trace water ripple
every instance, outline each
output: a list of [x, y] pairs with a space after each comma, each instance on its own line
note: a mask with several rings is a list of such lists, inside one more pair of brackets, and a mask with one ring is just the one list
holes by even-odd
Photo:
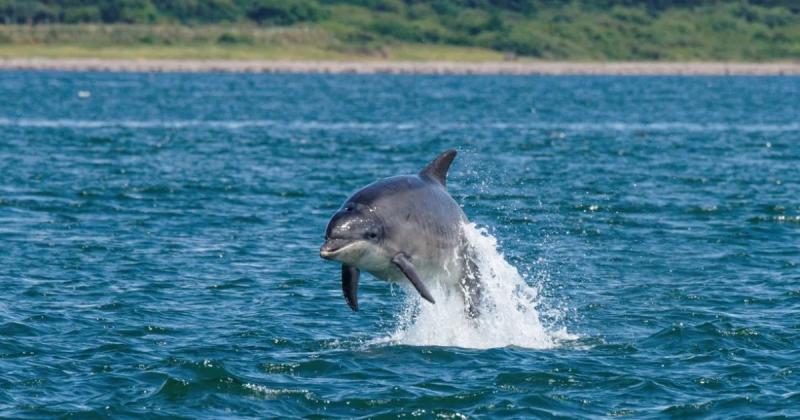
[[[0, 114], [0, 417], [175, 417], [179, 418], [414, 417], [745, 417], [800, 417], [800, 394], [797, 390], [800, 332], [800, 253], [797, 246], [800, 207], [798, 78], [542, 77], [161, 74], [4, 72], [0, 78]], [[496, 310], [480, 328], [463, 324], [440, 304], [437, 313], [415, 311], [415, 295], [364, 275], [361, 286], [362, 311], [352, 313], [341, 298], [339, 267], [319, 260], [318, 251], [327, 219], [350, 192], [381, 177], [414, 172], [448, 146], [460, 149], [447, 186], [475, 224], [486, 228]], [[90, 89], [92, 99], [77, 99], [76, 91]]]

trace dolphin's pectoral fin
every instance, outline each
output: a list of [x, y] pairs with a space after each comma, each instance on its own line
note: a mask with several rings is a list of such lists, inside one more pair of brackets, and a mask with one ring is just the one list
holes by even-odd
[[401, 253], [398, 253], [392, 258], [392, 262], [396, 265], [417, 290], [421, 297], [430, 302], [435, 304], [435, 301], [430, 293], [425, 286], [417, 273], [415, 268], [405, 255]]
[[357, 267], [344, 264], [342, 264], [342, 288], [345, 299], [349, 307], [354, 311], [358, 311], [358, 303], [357, 294], [360, 271]]
[[450, 166], [457, 153], [455, 149], [449, 149], [440, 154], [439, 156], [420, 172], [420, 176], [433, 180], [444, 186], [446, 185], [446, 177]]

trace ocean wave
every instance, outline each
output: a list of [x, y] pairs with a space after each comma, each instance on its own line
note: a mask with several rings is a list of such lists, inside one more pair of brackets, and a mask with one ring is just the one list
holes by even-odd
[[286, 121], [265, 119], [251, 120], [109, 120], [10, 118], [0, 118], [0, 126], [7, 127], [32, 128], [100, 129], [107, 128], [144, 129], [168, 129], [201, 128], [227, 130], [276, 127], [299, 130], [324, 130], [328, 131], [351, 130], [357, 131], [434, 129], [441, 130], [478, 130], [482, 129], [503, 130], [560, 130], [572, 132], [592, 132], [603, 131], [626, 132], [793, 132], [800, 131], [800, 123], [752, 124], [733, 123], [649, 122], [644, 123], [612, 121], [606, 122], [536, 122], [522, 123], [488, 122], [453, 123], [425, 122], [377, 122], [300, 120]]

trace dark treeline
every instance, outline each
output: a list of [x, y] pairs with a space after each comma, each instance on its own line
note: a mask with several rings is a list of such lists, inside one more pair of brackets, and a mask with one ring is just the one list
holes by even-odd
[[[0, 23], [11, 24], [82, 23], [217, 23], [251, 21], [259, 24], [278, 25], [289, 25], [305, 22], [316, 22], [331, 18], [329, 7], [339, 5], [349, 5], [366, 8], [376, 12], [395, 12], [406, 11], [412, 20], [416, 6], [423, 6], [444, 17], [458, 15], [469, 9], [491, 14], [496, 18], [503, 12], [517, 13], [523, 16], [533, 15], [539, 10], [557, 7], [576, 2], [564, 0], [328, 0], [0, 0]], [[781, 7], [793, 13], [800, 13], [800, 0], [750, 0], [746, 1], [702, 0], [607, 0], [589, 1], [577, 1], [583, 7], [598, 8], [602, 9], [617, 6], [642, 8], [650, 13], [656, 13], [672, 8], [687, 8], [727, 3], [741, 3], [769, 7]]]

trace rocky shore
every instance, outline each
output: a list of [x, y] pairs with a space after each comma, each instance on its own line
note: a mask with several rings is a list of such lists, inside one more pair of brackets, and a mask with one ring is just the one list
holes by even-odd
[[238, 72], [261, 73], [344, 73], [367, 74], [381, 73], [398, 74], [463, 74], [490, 75], [497, 74], [520, 75], [800, 75], [800, 62], [751, 63], [733, 62], [590, 62], [515, 61], [485, 62], [405, 61], [298, 61], [236, 60], [172, 60], [150, 59], [133, 60], [113, 59], [56, 59], [34, 58], [0, 58], [0, 70], [102, 71], [123, 72]]

